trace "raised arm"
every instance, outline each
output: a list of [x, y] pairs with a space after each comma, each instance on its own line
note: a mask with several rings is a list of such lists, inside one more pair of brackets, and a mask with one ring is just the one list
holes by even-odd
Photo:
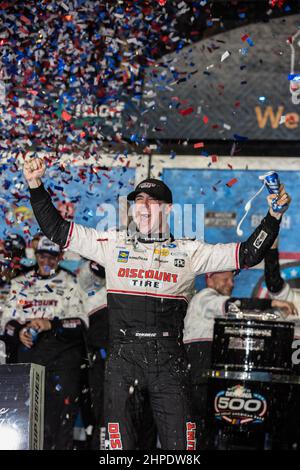
[[281, 185], [278, 197], [278, 204], [285, 205], [285, 210], [280, 213], [275, 213], [272, 208], [272, 200], [277, 196], [274, 194], [270, 194], [267, 198], [269, 210], [266, 216], [255, 230], [246, 241], [241, 243], [239, 254], [239, 261], [241, 269], [254, 266], [260, 263], [264, 258], [267, 252], [273, 244], [278, 236], [282, 215], [287, 209], [291, 201], [290, 197], [285, 190], [284, 185]]
[[53, 204], [49, 194], [44, 187], [41, 178], [45, 175], [46, 167], [44, 161], [38, 157], [25, 162], [24, 167], [24, 176], [29, 186], [31, 199], [30, 199], [33, 211], [39, 225], [43, 233], [50, 239], [62, 247], [66, 245], [70, 229], [71, 223], [63, 218]]
[[[277, 195], [269, 195], [267, 199], [270, 207], [268, 213], [247, 240], [241, 243], [232, 243], [211, 245], [199, 242], [195, 242], [195, 248], [191, 257], [193, 269], [196, 274], [208, 272], [212, 272], [232, 270], [251, 267], [260, 263], [264, 258], [266, 253], [272, 245], [278, 236], [282, 214], [273, 212], [271, 205], [272, 199]], [[286, 193], [283, 185], [281, 185], [278, 201], [278, 204], [284, 205], [285, 203], [287, 208], [291, 200], [288, 194]]]
[[108, 242], [107, 232], [99, 232], [94, 229], [70, 222], [64, 219], [52, 203], [50, 195], [45, 189], [42, 183], [41, 179], [45, 172], [45, 163], [40, 159], [32, 159], [25, 163], [24, 168], [24, 174], [29, 186], [31, 197], [30, 199], [34, 214], [42, 231], [48, 238], [64, 248], [68, 248], [86, 258], [95, 261], [103, 266], [106, 265]]

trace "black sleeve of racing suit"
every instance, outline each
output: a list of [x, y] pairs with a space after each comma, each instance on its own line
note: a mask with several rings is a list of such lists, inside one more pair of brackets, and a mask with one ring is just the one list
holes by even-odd
[[230, 297], [225, 303], [225, 312], [228, 313], [230, 304], [234, 303], [235, 304], [242, 310], [258, 310], [263, 311], [271, 308], [272, 301], [271, 299], [267, 299], [245, 298], [240, 298]]
[[277, 237], [279, 232], [280, 224], [281, 219], [277, 219], [268, 212], [260, 224], [246, 241], [241, 243], [239, 251], [239, 264], [241, 268], [245, 268], [254, 266], [260, 263], [263, 259], [266, 253], [270, 248], [274, 242]]
[[70, 342], [79, 340], [84, 339], [85, 334], [87, 329], [85, 323], [81, 319], [77, 317], [72, 318], [60, 319], [54, 316], [54, 319], [50, 321], [52, 327], [51, 330], [53, 334], [58, 338], [56, 339], [62, 339], [66, 341], [70, 341]]
[[53, 204], [51, 200], [51, 197], [42, 184], [37, 188], [29, 188], [31, 197], [30, 200], [33, 211], [39, 225], [43, 233], [51, 240], [61, 246], [66, 244], [71, 223], [63, 218]]
[[265, 280], [267, 287], [268, 291], [275, 294], [281, 291], [284, 285], [284, 281], [282, 277], [281, 277], [279, 261], [279, 253], [277, 248], [275, 249], [269, 249], [265, 256]]

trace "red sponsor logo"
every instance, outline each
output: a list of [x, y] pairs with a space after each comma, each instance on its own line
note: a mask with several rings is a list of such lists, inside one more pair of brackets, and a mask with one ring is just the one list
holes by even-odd
[[122, 443], [121, 436], [119, 428], [119, 423], [108, 423], [108, 430], [110, 446], [110, 449], [114, 450], [117, 449], [122, 449]]
[[187, 450], [196, 450], [196, 424], [191, 422], [188, 422], [186, 425], [187, 439]]
[[146, 279], [153, 279], [159, 281], [174, 283], [177, 283], [178, 279], [178, 275], [173, 273], [155, 270], [149, 269], [149, 270], [130, 268], [119, 268], [118, 277]]
[[21, 305], [23, 309], [27, 308], [38, 307], [53, 306], [57, 306], [58, 302], [57, 300], [51, 300], [53, 299], [45, 300], [35, 300], [23, 299], [19, 299], [18, 301], [18, 305]]

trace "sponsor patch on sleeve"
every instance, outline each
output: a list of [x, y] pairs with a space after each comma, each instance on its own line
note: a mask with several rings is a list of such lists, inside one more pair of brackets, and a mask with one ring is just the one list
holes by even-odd
[[266, 232], [263, 230], [261, 230], [258, 236], [255, 240], [253, 244], [253, 246], [255, 246], [258, 250], [262, 245], [264, 241], [265, 241], [268, 236], [267, 232]]

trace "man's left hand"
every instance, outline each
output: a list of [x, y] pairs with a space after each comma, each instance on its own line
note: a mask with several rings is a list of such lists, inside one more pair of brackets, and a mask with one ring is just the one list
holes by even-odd
[[[285, 188], [283, 184], [282, 185], [281, 183], [279, 192], [276, 196], [276, 194], [270, 194], [267, 198], [269, 207], [269, 211], [272, 216], [278, 219], [280, 219], [282, 215], [288, 208], [291, 202], [291, 198], [287, 192], [286, 193]], [[283, 208], [281, 212], [274, 212], [272, 208], [272, 203], [274, 199], [276, 199], [277, 197], [276, 203], [281, 206], [285, 205], [287, 206]]]
[[34, 319], [30, 321], [27, 325], [28, 328], [32, 328], [39, 332], [46, 331], [50, 330], [52, 327], [51, 323], [48, 319], [38, 318], [39, 319]]

